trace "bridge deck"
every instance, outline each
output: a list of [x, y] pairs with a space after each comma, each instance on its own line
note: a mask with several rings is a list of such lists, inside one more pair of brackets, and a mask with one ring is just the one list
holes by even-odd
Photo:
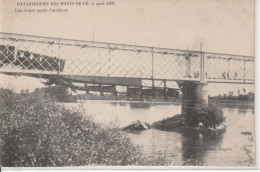
[[215, 83], [227, 83], [250, 84], [254, 84], [254, 57], [237, 55], [182, 50], [128, 45], [98, 42], [42, 37], [4, 33], [0, 33], [0, 73], [12, 75], [22, 75], [35, 77], [48, 78], [55, 76], [60, 76], [71, 81], [97, 83], [114, 85], [137, 86], [142, 86], [143, 80], [151, 80], [168, 82], [189, 80], [190, 81], [205, 81]]

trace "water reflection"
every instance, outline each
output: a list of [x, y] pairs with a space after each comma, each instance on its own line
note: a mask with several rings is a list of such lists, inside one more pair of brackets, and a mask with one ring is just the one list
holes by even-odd
[[132, 103], [130, 102], [129, 104], [131, 108], [142, 108], [149, 109], [151, 104], [150, 103], [140, 102], [136, 102]]
[[119, 106], [126, 106], [127, 103], [125, 102], [119, 102]]
[[248, 113], [254, 114], [254, 108], [250, 107], [245, 108], [239, 107], [238, 108], [238, 115], [242, 114], [243, 115], [250, 114]]
[[205, 154], [209, 151], [215, 151], [219, 149], [223, 138], [224, 131], [222, 132], [215, 133], [209, 132], [205, 132], [203, 133], [188, 129], [190, 130], [183, 131], [182, 134], [182, 155], [183, 165], [193, 166], [198, 165], [204, 165], [204, 160]]

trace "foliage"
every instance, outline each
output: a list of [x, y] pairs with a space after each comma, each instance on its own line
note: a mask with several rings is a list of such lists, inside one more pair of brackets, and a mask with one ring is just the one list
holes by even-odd
[[63, 86], [48, 86], [50, 87], [40, 88], [35, 89], [34, 94], [36, 94], [44, 92], [45, 95], [47, 95], [52, 98], [56, 100], [56, 101], [63, 102], [68, 102], [73, 101], [72, 96], [71, 94], [68, 94], [67, 87]]
[[249, 140], [249, 143], [244, 145], [243, 146], [241, 149], [246, 155], [248, 157], [245, 159], [239, 159], [238, 162], [240, 165], [255, 166], [256, 158], [255, 151], [253, 151], [255, 147], [255, 140], [253, 136], [249, 136], [247, 139]]
[[156, 156], [150, 157], [143, 156], [142, 149], [133, 145], [133, 144], [126, 134], [114, 127], [103, 126], [94, 122], [89, 118], [83, 115], [76, 109], [68, 109], [55, 103], [52, 98], [48, 98], [43, 94], [30, 94], [20, 95], [12, 93], [10, 90], [0, 89], [0, 123], [1, 127], [0, 136], [0, 150], [1, 148], [0, 163], [1, 166], [45, 167], [52, 166], [75, 166], [98, 165], [165, 165], [164, 159]]
[[210, 127], [217, 128], [215, 127], [221, 124], [225, 121], [225, 117], [223, 116], [223, 112], [221, 108], [217, 104], [213, 103], [209, 103], [209, 105], [197, 106], [196, 106], [194, 111], [186, 117], [187, 123], [191, 126], [198, 126], [200, 122], [201, 123], [203, 124], [203, 127], [208, 128]]

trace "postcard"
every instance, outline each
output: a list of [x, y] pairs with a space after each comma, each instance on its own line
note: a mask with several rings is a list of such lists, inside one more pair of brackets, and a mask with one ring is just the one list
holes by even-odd
[[1, 0], [0, 23], [0, 153], [0, 166], [4, 169], [10, 167], [36, 167], [47, 168], [51, 167], [72, 168], [158, 168], [173, 169], [177, 167], [220, 168], [252, 168], [256, 167], [255, 110], [255, 2], [251, 0], [82, 0]]

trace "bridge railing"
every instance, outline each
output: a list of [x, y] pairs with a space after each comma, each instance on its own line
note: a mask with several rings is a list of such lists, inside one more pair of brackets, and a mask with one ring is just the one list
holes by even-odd
[[27, 73], [34, 73], [58, 75], [72, 75], [91, 76], [136, 78], [162, 80], [185, 80], [198, 81], [202, 79], [206, 81], [245, 82], [250, 82], [254, 81], [254, 57], [240, 56], [180, 50], [139, 46], [97, 42], [43, 37], [3, 33], [0, 33], [0, 72]]
[[254, 76], [255, 70], [254, 65], [255, 67], [255, 62], [254, 57], [248, 56], [243, 56], [226, 54], [210, 53], [204, 53], [205, 63], [205, 74], [208, 81], [219, 82], [240, 82], [249, 83], [254, 82]]

